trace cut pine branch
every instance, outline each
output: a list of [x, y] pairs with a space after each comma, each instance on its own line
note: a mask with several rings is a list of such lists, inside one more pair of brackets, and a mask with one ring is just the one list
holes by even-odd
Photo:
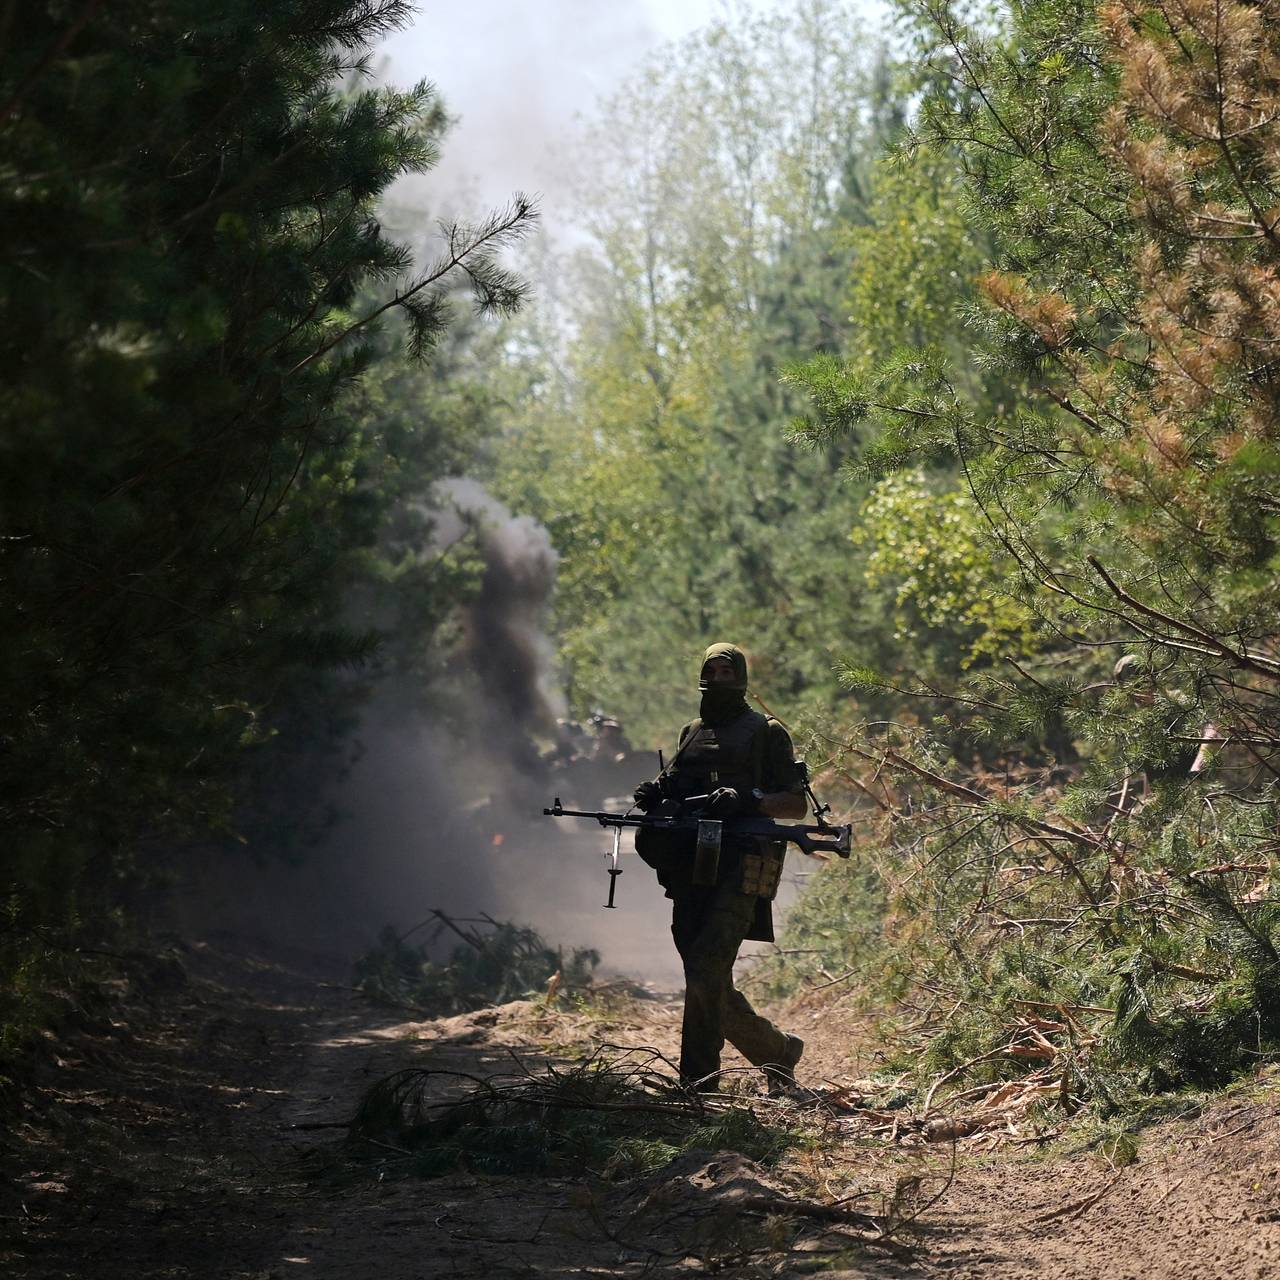
[[1092, 835], [1025, 814], [1004, 812], [997, 809], [993, 801], [982, 793], [947, 778], [910, 760], [888, 747], [881, 756], [850, 745], [851, 752], [871, 761], [878, 761], [916, 777], [931, 787], [971, 805], [997, 812], [1001, 818], [1026, 831], [1071, 875], [1088, 901], [1097, 906], [1098, 896], [1077, 863], [1060, 847], [1061, 843], [1073, 844], [1093, 852], [1108, 848], [1109, 844]]

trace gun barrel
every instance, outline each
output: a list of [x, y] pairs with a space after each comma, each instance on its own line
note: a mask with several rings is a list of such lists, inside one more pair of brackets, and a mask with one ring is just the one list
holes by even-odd
[[633, 816], [600, 811], [581, 811], [565, 809], [560, 806], [549, 808], [543, 808], [543, 816], [580, 818], [596, 820], [603, 825], [626, 826], [638, 826], [650, 824], [653, 820], [642, 816]]

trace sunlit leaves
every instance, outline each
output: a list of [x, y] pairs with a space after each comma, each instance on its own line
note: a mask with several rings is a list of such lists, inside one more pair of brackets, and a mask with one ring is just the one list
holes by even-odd
[[564, 336], [543, 334], [511, 364], [512, 398], [519, 405], [498, 460], [498, 483], [508, 501], [545, 521], [561, 554], [556, 605], [558, 639], [574, 697], [585, 710], [599, 703], [624, 719], [637, 740], [664, 742], [691, 711], [696, 657], [709, 640], [729, 636], [750, 649], [760, 689], [783, 696], [832, 687], [830, 655], [859, 612], [838, 579], [858, 498], [830, 475], [830, 456], [796, 451], [783, 434], [801, 399], [776, 376], [786, 360], [836, 346], [844, 329], [849, 251], [838, 242], [840, 217], [854, 203], [874, 131], [859, 124], [870, 95], [865, 39], [848, 13], [832, 3], [811, 3], [766, 18], [723, 21], [651, 61], [588, 132], [583, 163], [592, 247], [578, 257]]
[[985, 522], [966, 489], [932, 486], [921, 471], [889, 475], [874, 487], [852, 538], [868, 550], [864, 573], [869, 586], [891, 585], [894, 604], [895, 640], [919, 648], [928, 635], [944, 635], [956, 647], [952, 655], [958, 670], [967, 669], [980, 659], [997, 660], [1009, 653], [1022, 658], [1038, 648], [1034, 615], [1021, 602], [1007, 594], [1011, 563], [1003, 548], [991, 538]]

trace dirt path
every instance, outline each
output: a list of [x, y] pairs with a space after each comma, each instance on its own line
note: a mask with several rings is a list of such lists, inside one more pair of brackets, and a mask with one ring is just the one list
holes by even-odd
[[[1114, 1170], [1090, 1153], [1035, 1158], [1023, 1150], [961, 1140], [950, 1185], [951, 1144], [891, 1145], [848, 1126], [768, 1172], [729, 1152], [693, 1151], [655, 1174], [608, 1184], [589, 1177], [413, 1176], [408, 1158], [375, 1142], [346, 1143], [341, 1125], [371, 1081], [411, 1064], [485, 1077], [576, 1053], [593, 1040], [674, 1048], [677, 1010], [668, 1002], [635, 1002], [606, 1017], [546, 1013], [528, 1003], [427, 1023], [372, 1009], [353, 993], [296, 964], [235, 956], [202, 946], [167, 959], [130, 961], [114, 1002], [69, 1026], [33, 1071], [26, 1110], [10, 1121], [0, 1153], [0, 1274], [34, 1280], [57, 1277], [347, 1280], [540, 1276], [787, 1275], [1014, 1277], [1262, 1277], [1280, 1274], [1280, 1106], [1265, 1087], [1143, 1132], [1137, 1162]], [[900, 1238], [911, 1254], [870, 1246], [854, 1232], [813, 1217], [743, 1208], [773, 1202], [825, 1203], [861, 1194], [851, 1205], [916, 1213], [946, 1187]], [[855, 1078], [858, 1065], [845, 1058], [850, 1032], [829, 1009], [790, 1014], [811, 1045], [810, 1072], [836, 1080]]]

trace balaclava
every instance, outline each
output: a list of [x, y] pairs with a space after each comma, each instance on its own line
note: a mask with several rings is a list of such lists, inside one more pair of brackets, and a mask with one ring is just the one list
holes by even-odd
[[712, 726], [727, 724], [747, 710], [746, 693], [748, 682], [747, 660], [744, 654], [736, 645], [720, 642], [709, 646], [704, 653], [699, 671], [712, 659], [720, 658], [729, 660], [733, 666], [735, 678], [732, 683], [709, 683], [700, 677], [698, 686], [701, 692], [700, 717], [703, 723]]

